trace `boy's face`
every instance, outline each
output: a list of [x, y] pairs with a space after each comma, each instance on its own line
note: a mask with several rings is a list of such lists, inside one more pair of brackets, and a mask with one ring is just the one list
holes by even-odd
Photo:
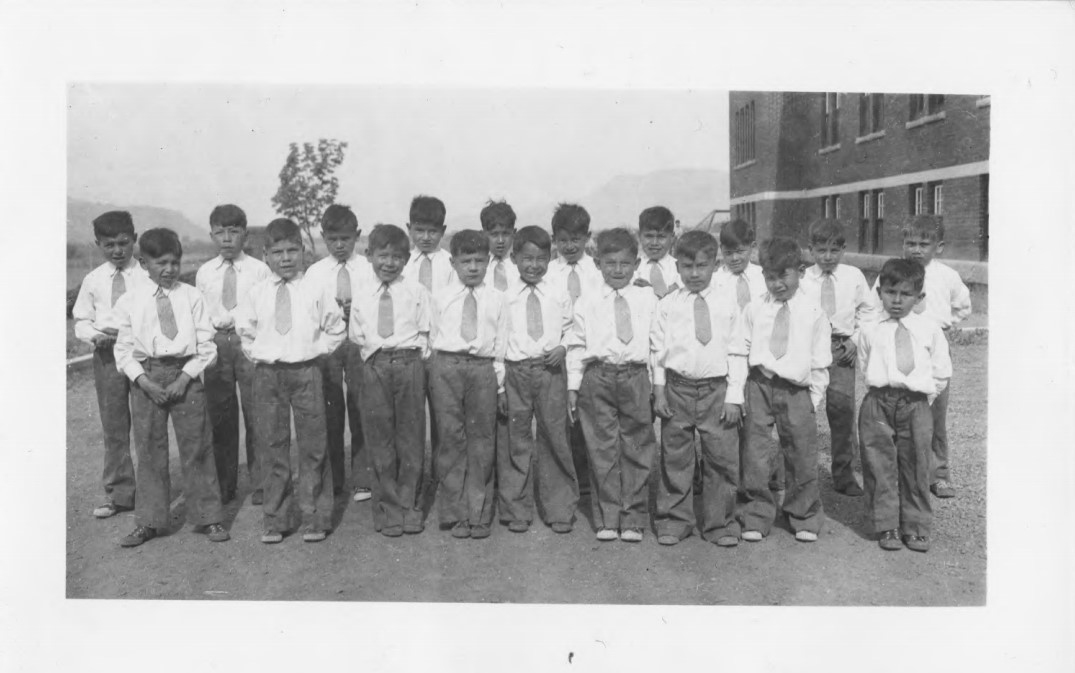
[[143, 255], [140, 261], [141, 265], [147, 272], [153, 282], [166, 289], [170, 289], [178, 280], [181, 263], [181, 256], [173, 253], [166, 253], [158, 257], [150, 257]]
[[928, 265], [932, 259], [943, 251], [944, 241], [936, 241], [932, 236], [920, 234], [912, 233], [904, 238], [903, 244], [904, 254], [905, 258], [914, 260], [919, 262], [924, 266]]
[[451, 257], [451, 263], [462, 283], [467, 287], [475, 287], [481, 284], [484, 280], [489, 263], [489, 255], [482, 253], [468, 253]]
[[585, 252], [585, 248], [590, 236], [588, 232], [584, 234], [570, 234], [562, 230], [554, 234], [553, 241], [559, 255], [569, 264], [577, 263], [583, 256]]
[[374, 250], [369, 250], [368, 258], [378, 279], [383, 283], [390, 283], [398, 278], [409, 258], [409, 253], [393, 246], [387, 246]]
[[511, 256], [512, 261], [517, 265], [520, 276], [525, 283], [530, 284], [539, 283], [547, 271], [551, 256], [549, 252], [541, 250], [537, 245], [527, 242], [520, 248], [519, 252], [513, 252]]
[[658, 260], [664, 257], [670, 249], [675, 239], [674, 232], [670, 231], [661, 231], [650, 229], [640, 232], [640, 241], [642, 249], [649, 260]]
[[498, 259], [504, 259], [511, 254], [513, 237], [515, 232], [513, 228], [507, 226], [502, 224], [498, 224], [484, 232], [489, 241], [491, 254]]
[[218, 249], [220, 256], [226, 260], [233, 260], [242, 252], [247, 233], [245, 228], [233, 225], [227, 226], [211, 225], [211, 237]]
[[700, 292], [710, 285], [712, 277], [717, 267], [716, 257], [700, 251], [691, 259], [684, 257], [677, 258], [676, 267], [685, 288], [692, 292]]
[[727, 269], [734, 274], [740, 274], [747, 268], [752, 254], [757, 244], [753, 243], [747, 246], [735, 248], [727, 248], [723, 249], [723, 262]]
[[616, 291], [622, 289], [630, 283], [639, 264], [638, 254], [634, 255], [626, 250], [602, 254], [598, 260], [598, 267], [602, 274], [605, 282]]
[[792, 298], [796, 292], [803, 273], [802, 269], [790, 267], [785, 269], [763, 269], [763, 276], [768, 290], [775, 301], [784, 302]]
[[340, 262], [344, 262], [350, 258], [353, 253], [361, 232], [357, 228], [353, 230], [322, 232], [322, 237], [328, 250], [335, 260]]
[[910, 281], [904, 281], [897, 283], [880, 285], [877, 290], [882, 302], [884, 310], [893, 318], [900, 319], [908, 315], [913, 309], [925, 296], [924, 292], [916, 291]]
[[811, 244], [809, 248], [815, 264], [824, 272], [832, 272], [840, 262], [845, 250], [845, 245], [838, 245], [831, 242], [820, 244]]
[[132, 257], [137, 236], [130, 234], [124, 233], [114, 236], [101, 236], [96, 239], [96, 244], [102, 252], [106, 259], [118, 268], [125, 266]]
[[436, 224], [421, 222], [407, 224], [408, 232], [414, 245], [420, 253], [430, 254], [436, 251], [445, 232], [445, 227], [438, 227]]
[[265, 250], [265, 261], [274, 273], [285, 280], [290, 280], [296, 277], [302, 268], [304, 247], [301, 241], [296, 239], [283, 239], [267, 246]]

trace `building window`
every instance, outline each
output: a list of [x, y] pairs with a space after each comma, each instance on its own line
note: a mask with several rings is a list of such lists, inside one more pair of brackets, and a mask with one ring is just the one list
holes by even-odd
[[912, 215], [920, 215], [925, 213], [924, 192], [924, 187], [920, 186], [916, 186], [913, 190], [912, 208], [911, 211]]
[[734, 208], [733, 214], [735, 218], [743, 220], [752, 226], [756, 226], [756, 202], [749, 202], [736, 205]]
[[881, 253], [883, 249], [883, 221], [884, 195], [882, 190], [860, 192], [860, 213], [858, 247], [858, 252], [877, 254]]
[[932, 213], [936, 215], [943, 215], [943, 185], [939, 184], [935, 184], [932, 188]]
[[858, 251], [863, 253], [869, 251], [869, 240], [871, 216], [871, 196], [870, 192], [860, 192], [860, 219], [858, 237]]
[[988, 260], [989, 220], [989, 175], [985, 174], [980, 177], [980, 207], [979, 205], [980, 220], [979, 225], [980, 229], [979, 238], [980, 258], [983, 262]]
[[909, 119], [913, 121], [923, 117], [933, 115], [939, 113], [942, 109], [944, 105], [945, 96], [932, 94], [913, 94], [909, 96]]
[[755, 152], [755, 104], [753, 100], [737, 110], [735, 114], [735, 165], [740, 165], [756, 159]]
[[884, 127], [884, 95], [875, 93], [865, 93], [859, 95], [859, 137], [882, 131]]
[[874, 190], [875, 216], [873, 224], [873, 231], [871, 252], [878, 254], [883, 253], [883, 230], [884, 208], [884, 194], [883, 190]]
[[821, 145], [823, 148], [835, 145], [839, 143], [839, 113], [840, 101], [838, 93], [823, 93], [822, 98], [821, 137]]
[[829, 197], [821, 197], [821, 208], [823, 215], [823, 217], [827, 219], [832, 217], [831, 210], [831, 203]]
[[834, 206], [834, 213], [836, 219], [840, 219], [841, 213], [841, 204], [839, 196], [833, 197], [835, 205]]

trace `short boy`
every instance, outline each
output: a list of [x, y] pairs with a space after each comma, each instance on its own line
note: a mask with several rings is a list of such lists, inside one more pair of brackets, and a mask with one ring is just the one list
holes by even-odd
[[854, 425], [856, 338], [859, 330], [876, 319], [876, 312], [867, 281], [859, 269], [841, 262], [846, 242], [843, 226], [836, 219], [818, 219], [811, 224], [809, 229], [810, 251], [815, 263], [806, 269], [801, 286], [804, 293], [816, 300], [829, 320], [832, 328], [831, 349], [833, 361], [829, 368], [829, 382], [826, 392], [826, 410], [831, 436], [831, 472], [835, 491], [850, 496], [860, 496], [863, 492], [856, 479], [852, 465], [856, 451]]
[[694, 437], [697, 431], [701, 446], [703, 487], [702, 494], [701, 529], [703, 538], [722, 547], [737, 546], [740, 532], [735, 510], [739, 478], [739, 447], [738, 434], [747, 368], [747, 349], [740, 331], [740, 309], [730, 299], [718, 295], [710, 284], [717, 265], [718, 248], [716, 239], [706, 231], [689, 231], [676, 243], [677, 274], [684, 286], [668, 294], [658, 304], [650, 335], [653, 356], [654, 410], [661, 419], [660, 481], [657, 494], [656, 530], [659, 544], [673, 545], [692, 534], [695, 524], [693, 479], [696, 460]]
[[734, 219], [722, 225], [719, 234], [719, 240], [722, 254], [721, 265], [714, 274], [713, 283], [714, 290], [723, 296], [729, 297], [742, 309], [751, 302], [763, 300], [767, 291], [761, 267], [750, 261], [756, 250], [755, 229], [742, 219]]
[[[776, 497], [770, 487], [770, 479], [777, 460], [784, 462], [786, 495], [782, 506], [797, 540], [804, 542], [816, 541], [824, 520], [817, 476], [817, 438], [815, 410], [824, 396], [831, 360], [831, 328], [818, 303], [798, 290], [804, 267], [798, 242], [790, 238], [774, 237], [761, 244], [759, 256], [768, 293], [763, 300], [750, 303], [744, 311], [743, 333], [749, 350], [748, 362], [750, 369], [746, 387], [749, 433], [746, 446], [741, 452], [743, 487], [739, 519], [743, 527], [742, 540], [759, 541], [768, 534], [776, 514]], [[779, 437], [779, 450], [771, 441], [774, 423]]]
[[297, 498], [302, 517], [304, 542], [324, 541], [331, 524], [333, 505], [333, 477], [327, 457], [325, 407], [319, 358], [336, 351], [345, 336], [345, 324], [334, 294], [305, 279], [302, 268], [304, 248], [299, 227], [290, 219], [278, 218], [269, 223], [265, 231], [265, 258], [273, 275], [255, 285], [237, 311], [236, 325], [245, 355], [255, 363], [254, 380], [255, 413], [261, 427], [256, 438], [264, 467], [263, 544], [280, 543], [288, 529], [293, 487], [290, 459], [291, 415], [294, 411], [299, 460]]
[[131, 258], [137, 237], [130, 214], [124, 211], [109, 211], [95, 218], [92, 222], [96, 244], [108, 260], [86, 275], [82, 283], [72, 312], [76, 337], [93, 346], [94, 378], [104, 439], [104, 462], [102, 479], [106, 500], [92, 511], [96, 518], [108, 518], [120, 511], [131, 510], [135, 505], [135, 471], [130, 452], [131, 414], [129, 405], [130, 395], [130, 382], [116, 366], [113, 350], [117, 328], [111, 314], [116, 303], [125, 293], [148, 283], [148, 276], [144, 268]]
[[635, 275], [634, 284], [643, 287], [651, 287], [659, 300], [680, 287], [675, 257], [670, 252], [675, 241], [675, 219], [670, 210], [662, 206], [653, 206], [642, 211], [639, 217], [639, 233], [640, 243], [644, 257]]
[[598, 541], [619, 539], [629, 542], [640, 542], [648, 522], [648, 478], [657, 449], [651, 413], [650, 330], [657, 299], [651, 290], [632, 285], [631, 281], [639, 264], [637, 241], [627, 229], [618, 228], [601, 232], [596, 238], [596, 253], [604, 284], [594, 292], [581, 297], [574, 305], [574, 322], [568, 353], [569, 414], [580, 421], [587, 446], [593, 495], [592, 506]]
[[120, 541], [122, 547], [136, 547], [151, 539], [170, 525], [170, 491], [168, 433], [168, 418], [172, 419], [182, 468], [184, 495], [188, 519], [214, 542], [226, 541], [230, 534], [223, 528], [220, 494], [213, 453], [212, 430], [200, 375], [216, 356], [212, 325], [201, 292], [179, 281], [182, 247], [177, 235], [169, 229], [149, 229], [140, 240], [141, 263], [150, 281], [133, 288], [120, 299], [115, 310], [119, 327], [115, 348], [116, 366], [133, 383], [132, 404], [139, 493], [135, 511], [137, 527]]
[[[345, 339], [336, 351], [320, 358], [327, 428], [328, 456], [333, 476], [334, 489], [337, 494], [343, 491], [346, 480], [344, 440], [345, 416], [350, 432], [350, 471], [352, 475], [354, 502], [370, 500], [368, 456], [364, 450], [359, 412], [361, 358], [357, 346]], [[368, 260], [354, 250], [361, 234], [356, 216], [346, 205], [333, 204], [326, 209], [321, 218], [322, 236], [329, 255], [310, 266], [305, 279], [334, 297], [346, 324], [351, 306], [353, 285], [361, 289], [374, 283]], [[344, 388], [346, 374], [346, 395]]]
[[230, 204], [215, 206], [209, 217], [211, 237], [218, 250], [218, 256], [202, 265], [196, 273], [196, 287], [202, 293], [210, 320], [216, 331], [214, 340], [217, 350], [217, 359], [206, 368], [204, 375], [207, 404], [213, 428], [214, 455], [222, 502], [227, 503], [236, 496], [238, 480], [240, 402], [245, 432], [247, 474], [253, 490], [252, 503], [262, 505], [261, 470], [254, 437], [256, 429], [252, 387], [254, 364], [242, 354], [241, 341], [235, 330], [234, 312], [253, 286], [272, 275], [266, 263], [245, 253], [244, 248], [247, 232], [247, 218], [240, 207]]
[[410, 255], [409, 240], [401, 228], [388, 224], [376, 225], [369, 236], [368, 255], [377, 282], [362, 288], [354, 287], [348, 337], [359, 346], [362, 359], [362, 424], [372, 469], [372, 502], [374, 529], [389, 537], [420, 533], [423, 529], [421, 490], [424, 472], [425, 412], [422, 402], [426, 394], [426, 360], [429, 356], [429, 335], [431, 323], [431, 298], [424, 286], [407, 278], [404, 269]]
[[[920, 215], [912, 218], [903, 231], [903, 245], [904, 257], [918, 262], [925, 268], [924, 292], [926, 297], [915, 306], [914, 311], [934, 321], [945, 333], [971, 314], [972, 308], [969, 290], [955, 270], [937, 260], [937, 256], [943, 253], [944, 243], [943, 219], [936, 215]], [[956, 495], [955, 487], [950, 483], [949, 452], [947, 429], [947, 410], [951, 381], [932, 404], [933, 430], [932, 443], [933, 463], [930, 490], [935, 497], [950, 498]], [[880, 287], [875, 280], [874, 289]]]
[[489, 200], [480, 212], [480, 220], [482, 228], [488, 240], [491, 256], [486, 275], [485, 282], [496, 289], [503, 292], [519, 281], [519, 271], [512, 259], [512, 243], [515, 232], [516, 215], [511, 206], [505, 201], [495, 201]]
[[494, 510], [494, 492], [495, 434], [498, 396], [503, 396], [505, 338], [507, 333], [508, 315], [504, 293], [484, 282], [490, 261], [489, 242], [483, 231], [465, 230], [456, 233], [451, 239], [451, 257], [457, 280], [434, 293], [430, 342], [436, 356], [430, 364], [429, 388], [434, 399], [440, 438], [437, 475], [440, 522], [456, 538], [485, 538], [489, 536]]
[[571, 300], [566, 290], [549, 281], [546, 276], [551, 256], [551, 237], [542, 227], [528, 226], [519, 230], [513, 241], [512, 259], [519, 271], [521, 282], [508, 288], [510, 327], [507, 338], [505, 387], [510, 441], [497, 443], [497, 465], [500, 517], [512, 532], [520, 533], [528, 531], [534, 512], [533, 488], [545, 520], [555, 533], [571, 532], [579, 498], [578, 479], [568, 438], [567, 417], [567, 389], [564, 362], [572, 324]]
[[860, 409], [859, 422], [865, 487], [872, 521], [882, 550], [898, 550], [904, 545], [915, 551], [928, 552], [931, 520], [931, 506], [928, 488], [930, 478], [932, 418], [929, 406], [935, 404], [952, 371], [947, 340], [938, 324], [923, 314], [914, 313], [914, 309], [924, 298], [923, 288], [926, 272], [917, 260], [893, 259], [884, 263], [879, 276], [879, 290], [883, 313], [878, 324], [866, 327], [859, 335], [858, 358], [868, 389]]

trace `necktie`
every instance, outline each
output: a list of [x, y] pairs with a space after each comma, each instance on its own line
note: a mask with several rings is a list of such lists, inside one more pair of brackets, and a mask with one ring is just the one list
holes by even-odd
[[426, 255], [423, 253], [419, 271], [419, 282], [427, 288], [425, 289], [432, 291], [432, 260]]
[[700, 294], [696, 294], [694, 302], [694, 313], [695, 335], [698, 341], [703, 345], [708, 344], [712, 337], [712, 331], [709, 308], [707, 302]]
[[571, 270], [568, 276], [568, 286], [569, 294], [573, 305], [581, 293], [581, 287], [580, 280], [575, 264], [571, 265]]
[[386, 338], [394, 335], [394, 325], [393, 302], [388, 285], [386, 284], [382, 286], [382, 293], [379, 300], [378, 309], [378, 335], [382, 338]]
[[913, 308], [913, 312], [917, 314], [923, 313], [926, 307], [924, 298], [916, 304]]
[[738, 305], [741, 309], [747, 305], [750, 301], [750, 291], [749, 284], [744, 274], [739, 274], [737, 282], [737, 299]]
[[833, 275], [825, 272], [821, 290], [821, 305], [827, 316], [830, 318], [835, 314], [835, 291]]
[[503, 260], [498, 260], [494, 269], [494, 287], [499, 290], [503, 291], [507, 289], [507, 278]]
[[222, 304], [225, 309], [230, 310], [234, 309], [237, 304], [237, 275], [233, 262], [229, 260], [224, 274], [222, 294]]
[[111, 305], [114, 306], [117, 300], [124, 294], [126, 289], [125, 282], [122, 272], [117, 269], [113, 277], [111, 299]]
[[477, 337], [477, 326], [478, 314], [477, 302], [473, 288], [469, 288], [463, 303], [462, 315], [460, 333], [463, 339], [468, 342], [474, 341]]
[[633, 338], [633, 330], [631, 320], [630, 308], [626, 298], [617, 291], [614, 303], [614, 307], [617, 337], [622, 343], [626, 344], [631, 342]]
[[898, 370], [906, 376], [911, 374], [915, 367], [911, 341], [909, 332], [902, 322], [897, 322], [897, 327], [895, 331], [896, 360]]
[[659, 265], [656, 261], [650, 261], [651, 268], [650, 271], [650, 283], [658, 297], [662, 297], [669, 292]]
[[280, 335], [287, 334], [290, 330], [292, 325], [291, 306], [291, 298], [287, 282], [279, 282], [278, 289], [276, 294], [275, 309], [275, 329]]
[[540, 301], [536, 294], [535, 288], [531, 286], [526, 306], [527, 322], [527, 331], [529, 336], [535, 341], [539, 339], [543, 336], [543, 318], [541, 308]]
[[174, 340], [178, 332], [176, 321], [172, 305], [168, 296], [164, 293], [163, 288], [158, 287], [156, 295], [156, 302], [157, 312], [162, 334], [170, 340]]
[[336, 289], [336, 298], [342, 302], [350, 301], [352, 297], [351, 290], [351, 281], [349, 272], [345, 264], [341, 263], [338, 271]]
[[774, 357], [778, 359], [784, 356], [787, 350], [790, 321], [790, 311], [785, 301], [777, 312], [774, 321], [770, 342], [770, 350]]

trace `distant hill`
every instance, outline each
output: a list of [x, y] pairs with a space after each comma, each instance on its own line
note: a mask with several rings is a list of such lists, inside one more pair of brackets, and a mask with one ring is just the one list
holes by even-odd
[[208, 241], [208, 229], [197, 226], [179, 211], [149, 206], [125, 206], [106, 203], [98, 203], [67, 197], [67, 243], [93, 243], [92, 220], [102, 213], [112, 210], [126, 210], [131, 213], [137, 233], [155, 227], [166, 227], [176, 231], [181, 240]]

